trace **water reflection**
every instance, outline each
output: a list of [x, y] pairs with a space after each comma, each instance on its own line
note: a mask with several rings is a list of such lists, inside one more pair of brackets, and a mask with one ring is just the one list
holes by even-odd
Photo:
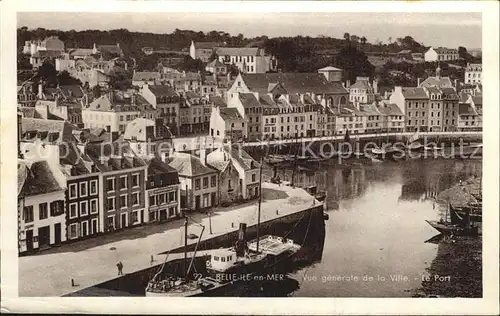
[[[299, 281], [300, 287], [292, 295], [296, 296], [329, 297], [410, 297], [413, 289], [419, 288], [421, 284], [421, 277], [429, 267], [437, 252], [436, 242], [439, 238], [425, 220], [437, 220], [440, 216], [440, 208], [435, 205], [434, 200], [438, 193], [467, 178], [481, 175], [481, 161], [435, 160], [411, 160], [394, 163], [349, 166], [333, 165], [322, 165], [313, 172], [298, 171], [294, 182], [299, 186], [317, 185], [318, 189], [327, 191], [327, 203], [331, 218], [326, 223], [326, 237], [323, 254], [321, 261], [303, 268], [290, 276]], [[291, 181], [291, 170], [279, 170], [280, 178]], [[398, 277], [407, 277], [409, 281], [398, 281]]]

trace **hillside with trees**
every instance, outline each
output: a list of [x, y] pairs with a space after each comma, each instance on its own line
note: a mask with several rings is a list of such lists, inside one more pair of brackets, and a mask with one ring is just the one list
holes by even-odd
[[[344, 80], [348, 79], [353, 83], [357, 76], [379, 77], [382, 85], [390, 86], [415, 84], [418, 77], [424, 78], [434, 72], [437, 65], [433, 63], [414, 63], [402, 61], [394, 62], [389, 56], [394, 56], [402, 50], [409, 50], [413, 53], [424, 53], [429, 47], [410, 36], [393, 39], [389, 37], [385, 43], [378, 39], [373, 43], [368, 42], [365, 36], [345, 33], [342, 39], [321, 35], [315, 37], [305, 36], [269, 38], [265, 35], [248, 39], [242, 34], [234, 35], [221, 31], [200, 32], [177, 29], [169, 34], [159, 34], [129, 31], [125, 29], [119, 29], [106, 31], [98, 30], [71, 31], [51, 30], [40, 28], [31, 30], [26, 27], [17, 29], [18, 69], [30, 69], [29, 61], [21, 52], [25, 41], [39, 39], [54, 35], [64, 41], [67, 48], [91, 48], [94, 43], [98, 45], [119, 43], [125, 55], [125, 59], [139, 71], [154, 71], [163, 57], [182, 56], [183, 60], [175, 67], [182, 70], [204, 72], [204, 65], [198, 60], [194, 60], [186, 54], [192, 41], [198, 42], [203, 41], [220, 42], [230, 46], [262, 47], [269, 53], [277, 57], [279, 72], [314, 72], [321, 68], [331, 65], [344, 70]], [[449, 74], [453, 78], [461, 78], [464, 66], [469, 62], [480, 62], [480, 59], [471, 56], [464, 47], [458, 47], [459, 53], [462, 60], [455, 62], [451, 65], [441, 64], [443, 74]], [[142, 50], [143, 47], [173, 51], [174, 53], [145, 55]], [[370, 62], [367, 56], [381, 56], [382, 63], [376, 67]], [[121, 87], [125, 80], [120, 75], [117, 81]], [[176, 55], [174, 51], [184, 51], [183, 55]]]

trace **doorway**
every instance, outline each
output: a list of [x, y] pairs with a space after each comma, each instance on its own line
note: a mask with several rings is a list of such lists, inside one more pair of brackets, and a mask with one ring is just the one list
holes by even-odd
[[55, 244], [60, 244], [61, 242], [61, 223], [56, 223], [54, 227]]
[[91, 234], [97, 234], [98, 232], [97, 223], [97, 219], [92, 219], [91, 222]]
[[199, 195], [195, 197], [195, 209], [198, 210], [200, 209], [200, 197]]
[[27, 230], [26, 233], [26, 245], [27, 251], [29, 251], [33, 250], [33, 230]]
[[86, 237], [88, 234], [88, 223], [89, 222], [85, 221], [81, 223], [82, 227], [82, 236], [80, 237]]
[[39, 248], [46, 247], [48, 247], [50, 244], [50, 226], [39, 227], [38, 232]]
[[121, 227], [119, 228], [126, 228], [127, 226], [127, 215], [126, 213], [122, 213], [121, 216]]

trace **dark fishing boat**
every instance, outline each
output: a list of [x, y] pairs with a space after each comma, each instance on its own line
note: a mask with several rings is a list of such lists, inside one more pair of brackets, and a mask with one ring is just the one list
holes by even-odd
[[[146, 286], [146, 297], [178, 297], [223, 295], [228, 292], [234, 291], [238, 284], [262, 280], [266, 280], [267, 276], [278, 271], [283, 267], [288, 267], [295, 261], [295, 254], [302, 248], [292, 240], [284, 237], [271, 235], [260, 236], [260, 219], [262, 194], [259, 194], [257, 229], [257, 238], [249, 242], [246, 241], [246, 224], [241, 222], [237, 240], [234, 247], [212, 250], [209, 260], [205, 262], [206, 273], [200, 278], [194, 278], [191, 271], [201, 237], [205, 227], [200, 224], [202, 231], [195, 247], [193, 256], [189, 264], [187, 258], [187, 218], [185, 222], [185, 242], [184, 251], [186, 271], [183, 276], [177, 277], [170, 275], [162, 276], [163, 264], [161, 269]], [[262, 184], [262, 171], [263, 159], [261, 159], [260, 188]]]
[[[463, 217], [460, 216], [452, 209], [449, 203], [446, 212], [445, 218], [438, 221], [432, 221], [426, 220], [426, 222], [439, 232], [445, 235], [449, 235], [462, 236], [466, 235], [469, 236], [475, 236], [479, 234], [479, 225], [471, 223], [470, 217], [468, 213]], [[448, 213], [450, 216], [450, 220], [448, 220]]]

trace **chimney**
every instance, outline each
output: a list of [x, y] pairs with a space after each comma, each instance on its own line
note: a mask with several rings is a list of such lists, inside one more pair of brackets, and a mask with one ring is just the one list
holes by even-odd
[[[114, 92], [112, 89], [108, 92], [108, 96], [110, 103], [113, 103], [114, 101]], [[113, 107], [113, 104], [112, 105]]]
[[106, 126], [106, 130], [109, 134], [111, 131], [111, 126], [109, 125]]
[[218, 72], [214, 71], [213, 76], [214, 81], [217, 82], [217, 73]]
[[229, 70], [227, 73], [227, 78], [228, 84], [230, 80], [231, 82], [231, 74]]
[[207, 165], [207, 158], [206, 149], [204, 148], [200, 148], [199, 153], [199, 158], [202, 164], [205, 166]]
[[109, 167], [108, 166], [109, 157], [104, 156], [100, 156], [102, 157], [99, 157], [100, 163], [104, 165], [105, 167]]
[[300, 102], [303, 104], [305, 104], [304, 97], [305, 95], [304, 94], [300, 94]]
[[111, 132], [111, 140], [112, 142], [118, 139], [119, 133], [120, 132], [115, 131], [113, 132]]
[[417, 87], [419, 87], [421, 82], [421, 78], [419, 78], [421, 77], [417, 78]]
[[350, 82], [349, 78], [346, 82], [346, 88], [349, 89], [350, 87]]
[[40, 80], [38, 87], [38, 98], [41, 99], [43, 98], [43, 84]]
[[455, 79], [454, 82], [454, 87], [457, 93], [458, 91], [459, 93], [459, 83], [458, 79]]
[[375, 78], [373, 81], [373, 89], [375, 94], [378, 94], [378, 78]]

